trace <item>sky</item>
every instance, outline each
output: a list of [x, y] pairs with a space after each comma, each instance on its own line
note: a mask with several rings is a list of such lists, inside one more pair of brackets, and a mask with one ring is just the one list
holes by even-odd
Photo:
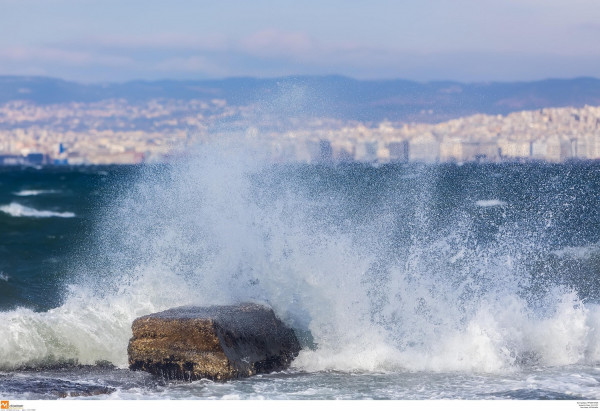
[[0, 75], [42, 75], [87, 83], [169, 79], [213, 79], [244, 76], [259, 77], [338, 74], [361, 79], [405, 79], [419, 81], [451, 80], [465, 82], [526, 81], [550, 78], [600, 77], [600, 0], [383, 0], [356, 1], [350, 0], [217, 0], [213, 1], [169, 0], [0, 0]]

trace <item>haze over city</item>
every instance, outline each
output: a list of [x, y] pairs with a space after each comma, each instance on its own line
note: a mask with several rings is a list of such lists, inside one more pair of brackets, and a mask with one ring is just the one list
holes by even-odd
[[4, 0], [0, 4], [0, 164], [105, 164], [165, 161], [197, 140], [206, 141], [222, 133], [250, 138], [276, 161], [308, 162], [331, 161], [555, 161], [600, 159], [600, 80], [600, 5], [594, 0], [557, 1], [523, 0], [518, 1], [434, 0], [423, 2], [391, 1], [222, 1], [184, 1]]

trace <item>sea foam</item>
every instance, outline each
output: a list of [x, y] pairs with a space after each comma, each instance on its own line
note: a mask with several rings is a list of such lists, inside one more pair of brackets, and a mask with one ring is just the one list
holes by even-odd
[[27, 196], [35, 196], [47, 194], [55, 194], [59, 192], [60, 191], [54, 190], [22, 190], [17, 192], [13, 193], [14, 195], [22, 197]]
[[475, 202], [476, 205], [480, 207], [491, 207], [506, 206], [507, 204], [506, 202], [496, 199], [492, 199], [488, 200], [479, 200]]
[[28, 207], [15, 202], [13, 202], [7, 205], [0, 206], [0, 211], [1, 211], [13, 217], [21, 217], [44, 218], [55, 217], [66, 218], [70, 218], [75, 217], [75, 214], [71, 212], [60, 212], [44, 210], [38, 210], [34, 208]]
[[[343, 170], [324, 178], [318, 168], [281, 169], [271, 167], [238, 142], [222, 142], [218, 145], [205, 144], [190, 159], [163, 170], [146, 169], [133, 189], [128, 187], [98, 219], [94, 247], [88, 247], [73, 267], [78, 279], [70, 286], [63, 305], [42, 314], [23, 309], [0, 313], [0, 321], [9, 327], [0, 343], [0, 368], [17, 368], [24, 365], [73, 359], [86, 364], [105, 359], [121, 367], [127, 367], [127, 344], [131, 334], [131, 322], [138, 316], [176, 306], [192, 304], [204, 305], [254, 301], [271, 305], [279, 317], [306, 337], [305, 347], [293, 364], [296, 369], [311, 371], [378, 372], [400, 370], [446, 372], [507, 373], [527, 366], [595, 363], [600, 360], [600, 308], [582, 302], [574, 291], [557, 284], [546, 284], [542, 291], [532, 290], [524, 268], [530, 254], [543, 251], [535, 225], [524, 232], [525, 222], [504, 225], [490, 244], [473, 241], [473, 221], [466, 212], [442, 229], [431, 229], [433, 193], [438, 181], [425, 170], [410, 181], [410, 192], [379, 187], [380, 202], [374, 201], [372, 191], [349, 198], [357, 190], [369, 190], [372, 181], [357, 186], [356, 176], [347, 176], [354, 190], [345, 191], [343, 184], [334, 181]], [[400, 229], [408, 233], [399, 241]]]

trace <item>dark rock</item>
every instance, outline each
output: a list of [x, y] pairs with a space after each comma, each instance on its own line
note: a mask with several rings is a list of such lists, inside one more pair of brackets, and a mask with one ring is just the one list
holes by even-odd
[[48, 399], [74, 397], [84, 397], [110, 394], [116, 391], [113, 387], [102, 385], [76, 382], [57, 378], [53, 378], [34, 375], [25, 375], [15, 376], [11, 375], [5, 376], [0, 376], [0, 387], [5, 390], [9, 390], [10, 394], [25, 397], [32, 397], [36, 399]]
[[194, 380], [204, 378], [222, 381], [285, 369], [298, 354], [300, 346], [293, 330], [285, 326], [274, 314], [270, 308], [256, 304], [239, 304], [241, 305], [201, 307], [181, 307], [141, 317], [135, 320], [132, 325], [133, 335], [128, 348], [130, 370], [142, 370], [171, 379]]

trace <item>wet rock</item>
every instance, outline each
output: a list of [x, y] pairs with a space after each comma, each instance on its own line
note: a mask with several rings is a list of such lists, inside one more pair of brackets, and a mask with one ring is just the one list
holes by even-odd
[[109, 386], [94, 384], [77, 382], [61, 379], [44, 377], [37, 375], [29, 375], [28, 374], [15, 376], [12, 375], [0, 376], [0, 387], [14, 396], [16, 395], [24, 398], [45, 399], [49, 399], [73, 397], [83, 397], [112, 394], [116, 390]]
[[300, 346], [293, 330], [287, 327], [276, 317], [271, 309], [261, 305], [250, 303], [228, 306], [194, 307], [181, 307], [141, 317], [135, 320], [132, 325], [133, 335], [128, 348], [130, 370], [142, 370], [171, 379], [197, 380], [201, 378], [222, 381], [285, 369], [298, 354]]

